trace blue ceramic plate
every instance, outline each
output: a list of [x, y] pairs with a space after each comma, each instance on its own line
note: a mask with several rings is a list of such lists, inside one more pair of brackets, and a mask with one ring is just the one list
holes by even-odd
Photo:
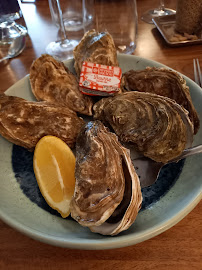
[[[122, 247], [132, 245], [146, 240], [157, 235], [173, 226], [192, 210], [202, 198], [202, 155], [193, 156], [176, 164], [171, 164], [164, 167], [157, 182], [151, 187], [143, 189], [143, 206], [134, 224], [126, 231], [114, 237], [104, 236], [90, 232], [88, 228], [82, 227], [71, 218], [63, 219], [53, 210], [47, 205], [40, 193], [34, 176], [32, 164], [33, 154], [18, 146], [15, 146], [0, 136], [0, 218], [10, 226], [27, 235], [37, 240], [58, 246], [71, 248], [84, 249], [109, 249]], [[123, 55], [119, 55], [119, 62], [123, 72], [132, 69], [143, 69], [147, 66], [164, 66], [159, 63], [149, 60], [134, 56]], [[27, 76], [7, 90], [6, 94], [17, 96], [29, 100], [36, 100], [32, 94], [29, 81], [29, 76]], [[193, 101], [201, 120], [202, 120], [202, 89], [185, 76]], [[194, 145], [202, 144], [202, 127], [194, 139]], [[73, 71], [73, 60], [66, 61], [66, 65]]]

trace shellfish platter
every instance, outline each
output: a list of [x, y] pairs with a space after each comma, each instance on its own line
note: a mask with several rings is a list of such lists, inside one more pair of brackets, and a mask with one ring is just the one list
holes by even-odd
[[[140, 154], [157, 162], [167, 163], [181, 154], [183, 150], [194, 145], [202, 144], [202, 131], [200, 127], [202, 96], [201, 88], [188, 78], [161, 64], [141, 57], [126, 55], [117, 55], [113, 41], [109, 33], [99, 33], [92, 30], [86, 33], [74, 52], [74, 59], [62, 63], [48, 55], [43, 55], [34, 61], [30, 69], [30, 74], [18, 82], [0, 96], [0, 181], [1, 185], [0, 196], [0, 218], [12, 227], [37, 240], [58, 246], [82, 249], [106, 249], [122, 247], [138, 243], [155, 236], [173, 226], [192, 210], [202, 197], [201, 164], [201, 156], [197, 155], [182, 161], [165, 165], [162, 169], [156, 183], [149, 187], [141, 188], [141, 181], [136, 171], [134, 153]], [[46, 135], [56, 136], [69, 146], [75, 154], [76, 159], [75, 174], [75, 189], [71, 200], [70, 209], [71, 214], [66, 218], [62, 218], [56, 209], [50, 207], [40, 192], [33, 169], [33, 152], [38, 141]], [[82, 65], [84, 61], [121, 68], [122, 74], [120, 89], [111, 95], [93, 97], [79, 88], [79, 78], [82, 73]]]

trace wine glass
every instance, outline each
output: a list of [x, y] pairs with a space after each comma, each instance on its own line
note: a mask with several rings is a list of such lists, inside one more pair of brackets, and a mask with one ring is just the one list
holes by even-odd
[[176, 11], [168, 8], [165, 8], [164, 0], [160, 0], [160, 6], [157, 8], [152, 9], [145, 12], [141, 17], [142, 20], [146, 22], [151, 24], [153, 23], [152, 18], [153, 18], [166, 15], [171, 15], [176, 13]]
[[59, 21], [58, 19], [59, 26], [59, 30], [60, 40], [49, 43], [47, 47], [46, 48], [46, 52], [51, 55], [55, 57], [56, 59], [61, 61], [69, 59], [73, 57], [73, 51], [74, 47], [78, 44], [78, 41], [77, 40], [69, 39], [67, 38], [65, 30], [64, 24], [60, 2], [59, 0], [49, 0], [49, 4], [55, 5], [57, 8], [58, 15]]
[[[79, 37], [81, 33], [79, 32], [84, 30], [84, 26], [88, 26], [90, 25], [93, 19], [94, 9], [94, 0], [64, 0], [60, 0], [60, 5], [62, 12], [63, 21], [65, 28], [66, 31], [73, 32], [77, 32], [77, 36]], [[53, 1], [49, 0], [49, 3], [50, 11], [53, 23], [58, 27], [59, 27], [58, 9], [57, 6], [56, 1]], [[82, 34], [81, 38], [83, 36], [83, 32]]]

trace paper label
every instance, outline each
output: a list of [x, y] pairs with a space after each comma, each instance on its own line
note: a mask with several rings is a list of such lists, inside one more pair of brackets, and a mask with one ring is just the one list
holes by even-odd
[[109, 66], [98, 64], [88, 62], [84, 61], [83, 64], [81, 72], [80, 77], [79, 85], [82, 93], [89, 95], [108, 95], [113, 94], [119, 91], [120, 89], [120, 85], [122, 73], [121, 69], [119, 67]]

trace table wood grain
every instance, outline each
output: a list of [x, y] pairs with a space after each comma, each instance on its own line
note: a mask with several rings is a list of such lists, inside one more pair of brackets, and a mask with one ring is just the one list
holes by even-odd
[[[48, 269], [119, 269], [129, 270], [133, 269], [142, 270], [153, 269], [172, 270], [176, 269], [185, 270], [202, 270], [202, 203], [200, 202], [185, 218], [172, 228], [150, 240], [128, 247], [117, 249], [98, 251], [91, 251], [73, 250], [51, 246], [34, 240], [22, 234], [0, 221], [0, 269], [4, 270], [17, 269], [29, 269], [33, 270]], [[57, 36], [57, 30], [52, 23], [47, 0], [36, 0], [36, 3], [22, 3], [22, 9], [28, 29], [29, 35], [27, 36], [26, 47], [22, 54], [18, 57], [0, 65], [0, 92], [4, 92], [12, 85], [29, 73], [29, 69], [33, 60], [45, 52], [45, 48], [49, 42], [55, 40]], [[174, 48], [167, 46], [157, 29], [152, 25], [147, 24], [141, 21], [140, 16], [144, 11], [158, 5], [159, 1], [141, 0], [137, 0], [139, 18], [138, 29], [138, 39], [137, 48], [133, 54], [161, 62], [182, 73], [192, 79], [194, 79], [192, 60], [198, 57], [202, 61], [202, 45], [197, 45]], [[164, 1], [168, 7], [175, 8], [176, 3], [174, 0]]]

